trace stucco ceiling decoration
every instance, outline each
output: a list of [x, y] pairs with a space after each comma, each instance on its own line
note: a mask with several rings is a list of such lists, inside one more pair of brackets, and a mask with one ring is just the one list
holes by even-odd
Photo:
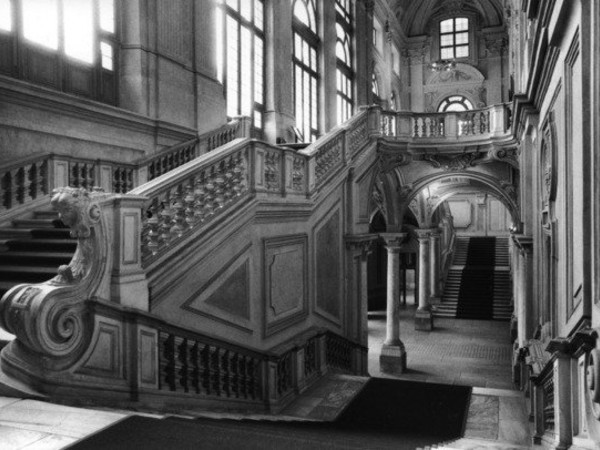
[[504, 24], [502, 0], [396, 0], [394, 7], [396, 15], [408, 36], [415, 36], [427, 34], [428, 29], [431, 18], [439, 14], [445, 14], [449, 12], [458, 12], [460, 11], [476, 13], [480, 18], [482, 27], [491, 27], [500, 26]]

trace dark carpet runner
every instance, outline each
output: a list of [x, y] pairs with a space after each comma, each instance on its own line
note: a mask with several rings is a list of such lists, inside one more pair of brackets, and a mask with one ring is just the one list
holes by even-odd
[[466, 319], [493, 320], [495, 248], [495, 238], [491, 237], [471, 237], [469, 244], [466, 263], [462, 273], [456, 316], [457, 318]]
[[166, 449], [247, 449], [251, 450], [276, 449], [386, 449], [407, 450], [434, 444], [444, 440], [454, 439], [463, 436], [471, 391], [471, 387], [372, 378], [335, 422], [277, 422], [244, 420], [240, 421], [208, 419], [157, 419], [135, 416], [126, 419], [69, 447], [74, 450], [119, 449], [161, 450]]

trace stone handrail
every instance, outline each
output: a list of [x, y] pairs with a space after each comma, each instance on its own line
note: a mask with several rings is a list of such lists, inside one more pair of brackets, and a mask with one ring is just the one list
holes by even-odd
[[146, 179], [140, 181], [140, 184], [154, 179], [194, 159], [202, 154], [207, 153], [238, 138], [250, 136], [250, 118], [241, 116], [236, 118], [231, 122], [217, 129], [185, 142], [162, 150], [158, 154], [153, 155], [138, 163], [141, 171], [147, 173]]
[[332, 176], [344, 167], [347, 163], [369, 140], [368, 111], [363, 111], [325, 138], [319, 140], [304, 150], [296, 152], [288, 148], [275, 146], [249, 139], [238, 139], [196, 159], [131, 191], [132, 195], [143, 196], [148, 199], [143, 217], [142, 232], [142, 254], [145, 267], [160, 258], [161, 254], [184, 240], [193, 230], [205, 225], [221, 215], [233, 205], [257, 195], [298, 195], [304, 198], [310, 197], [315, 192]]
[[421, 143], [468, 141], [505, 136], [509, 127], [509, 112], [506, 104], [499, 104], [476, 110], [461, 112], [431, 113], [417, 113], [402, 111], [395, 112], [391, 111], [381, 111], [380, 132], [383, 137], [390, 138], [403, 139], [417, 144]]
[[38, 155], [0, 166], [0, 215], [12, 211], [19, 213], [21, 208], [26, 208], [34, 201], [51, 193], [53, 189], [65, 186], [90, 189], [96, 186], [100, 187], [106, 192], [122, 194], [188, 162], [202, 154], [209, 152], [239, 137], [248, 137], [250, 133], [249, 117], [239, 117], [220, 128], [183, 143], [162, 150], [157, 154], [133, 163], [128, 163], [51, 154]]

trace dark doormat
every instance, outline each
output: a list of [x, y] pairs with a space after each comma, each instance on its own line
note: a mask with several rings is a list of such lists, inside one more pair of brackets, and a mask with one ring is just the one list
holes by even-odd
[[370, 379], [365, 387], [336, 422], [279, 422], [244, 420], [186, 419], [171, 418], [159, 419], [137, 416], [130, 417], [69, 447], [76, 450], [115, 449], [142, 449], [146, 450], [171, 449], [257, 450], [270, 449], [298, 450], [321, 449], [382, 449], [411, 450], [462, 436], [468, 410], [471, 388], [455, 386], [382, 379]]

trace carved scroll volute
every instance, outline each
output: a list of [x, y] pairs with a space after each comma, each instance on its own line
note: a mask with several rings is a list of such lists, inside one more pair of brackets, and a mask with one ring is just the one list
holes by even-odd
[[71, 236], [77, 239], [77, 249], [70, 263], [58, 268], [58, 275], [44, 283], [19, 285], [8, 291], [0, 301], [0, 326], [17, 336], [1, 355], [5, 361], [29, 361], [31, 356], [37, 355], [36, 364], [51, 370], [61, 370], [75, 362], [85, 348], [93, 332], [92, 315], [87, 313], [86, 301], [95, 298], [100, 285], [107, 274], [107, 260], [109, 245], [102, 209], [102, 201], [108, 195], [100, 192], [89, 192], [82, 188], [65, 188], [55, 189], [51, 204], [58, 212], [63, 222], [71, 228]]

